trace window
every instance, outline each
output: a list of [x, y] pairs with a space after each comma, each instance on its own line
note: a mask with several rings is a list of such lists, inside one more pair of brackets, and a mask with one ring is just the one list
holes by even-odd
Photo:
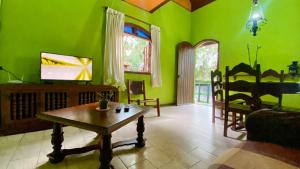
[[151, 43], [150, 34], [146, 31], [144, 29], [132, 24], [125, 24], [124, 30], [123, 43], [124, 68], [126, 72], [148, 73], [150, 73], [150, 55]]

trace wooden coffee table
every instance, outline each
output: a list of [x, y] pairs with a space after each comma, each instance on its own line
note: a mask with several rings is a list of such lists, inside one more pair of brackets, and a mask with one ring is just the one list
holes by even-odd
[[[100, 163], [101, 161], [100, 169], [108, 169], [112, 167], [110, 163], [113, 157], [112, 150], [114, 148], [126, 145], [134, 145], [137, 147], [145, 147], [145, 141], [143, 137], [144, 127], [143, 115], [148, 112], [152, 108], [148, 107], [134, 106], [130, 106], [129, 111], [124, 113], [124, 105], [120, 113], [116, 113], [115, 108], [105, 111], [100, 111], [96, 110], [98, 103], [92, 103], [68, 108], [45, 112], [37, 114], [37, 117], [41, 119], [53, 122], [53, 132], [51, 142], [53, 146], [53, 152], [48, 155], [50, 163], [58, 163], [62, 161], [66, 155], [83, 153], [94, 150], [100, 150]], [[67, 125], [76, 127], [87, 130], [96, 132], [100, 135], [102, 139], [97, 144], [84, 147], [80, 148], [68, 149], [61, 149], [63, 140], [64, 141], [62, 125]], [[122, 141], [115, 143], [111, 144], [111, 133], [131, 122], [138, 119], [137, 126], [137, 138], [132, 140]]]

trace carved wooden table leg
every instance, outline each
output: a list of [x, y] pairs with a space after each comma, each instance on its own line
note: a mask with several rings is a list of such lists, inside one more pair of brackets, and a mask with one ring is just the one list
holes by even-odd
[[134, 145], [137, 147], [144, 147], [145, 145], [145, 141], [143, 137], [144, 129], [145, 131], [144, 122], [144, 116], [142, 116], [138, 118], [137, 129], [137, 134], [138, 136], [136, 140], [137, 140], [137, 144]]
[[62, 125], [57, 123], [54, 123], [53, 126], [53, 130], [51, 142], [53, 146], [53, 152], [47, 155], [51, 163], [57, 163], [61, 162], [64, 158], [66, 156], [62, 153], [61, 146], [62, 148], [62, 143], [64, 140], [63, 134]]
[[111, 166], [110, 163], [113, 157], [112, 154], [112, 149], [111, 138], [111, 134], [103, 134], [102, 137], [102, 145], [100, 149], [100, 163], [101, 161], [100, 169], [110, 169]]

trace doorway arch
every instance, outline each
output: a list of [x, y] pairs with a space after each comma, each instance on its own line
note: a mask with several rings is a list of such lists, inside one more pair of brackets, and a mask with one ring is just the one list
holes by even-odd
[[195, 93], [194, 94], [195, 102], [206, 103], [210, 104], [211, 103], [211, 99], [210, 76], [211, 71], [219, 68], [219, 57], [220, 45], [219, 41], [212, 39], [206, 39], [199, 42], [194, 46], [195, 50], [195, 90], [194, 88]]

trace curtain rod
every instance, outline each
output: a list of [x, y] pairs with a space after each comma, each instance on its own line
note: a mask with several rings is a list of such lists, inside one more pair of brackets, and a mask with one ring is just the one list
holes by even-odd
[[[148, 25], [149, 26], [153, 25], [152, 24], [137, 18], [129, 15], [125, 14], [126, 17], [133, 19]], [[106, 10], [110, 7], [106, 6], [105, 9]]]

